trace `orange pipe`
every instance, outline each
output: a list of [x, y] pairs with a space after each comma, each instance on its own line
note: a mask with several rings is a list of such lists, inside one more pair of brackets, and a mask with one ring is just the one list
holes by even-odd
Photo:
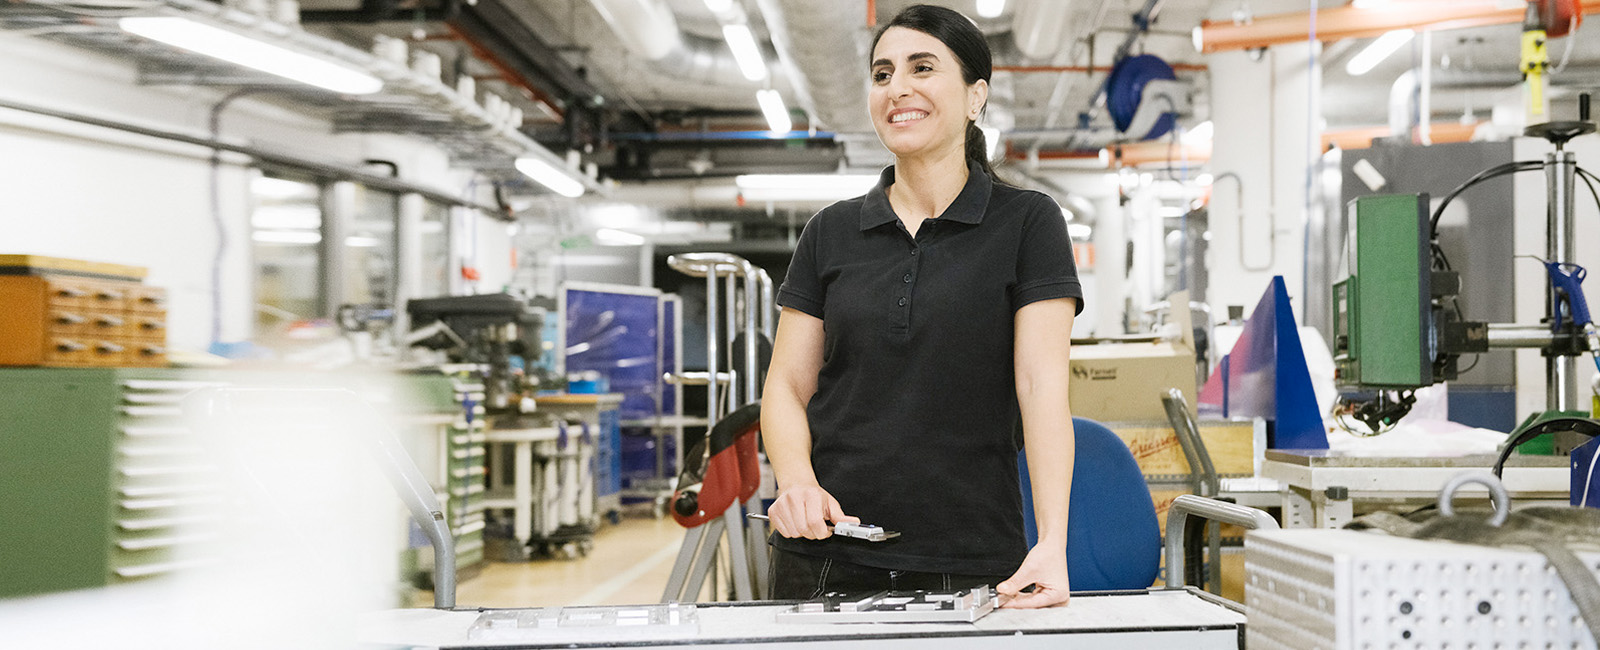
[[[1096, 73], [1108, 72], [1110, 68], [1102, 66], [1034, 66], [1012, 65], [997, 65], [991, 69], [996, 72], [1033, 73], [1050, 73], [1073, 72]], [[1187, 64], [1180, 63], [1169, 65], [1176, 71], [1205, 71], [1209, 68], [1204, 64]]]
[[[1371, 147], [1372, 140], [1391, 136], [1391, 130], [1385, 126], [1376, 126], [1337, 130], [1323, 133], [1321, 137], [1323, 151], [1333, 145], [1345, 150], [1364, 149]], [[1476, 129], [1483, 122], [1478, 122], [1464, 125], [1458, 122], [1441, 122], [1430, 125], [1430, 139], [1431, 143], [1464, 142], [1469, 141]], [[1414, 133], [1412, 139], [1414, 143], [1419, 137]]]
[[[1386, 32], [1400, 29], [1431, 30], [1447, 30], [1492, 25], [1520, 23], [1524, 18], [1525, 6], [1508, 9], [1498, 8], [1496, 0], [1394, 0], [1380, 7], [1359, 9], [1349, 5], [1317, 12], [1316, 19], [1318, 40], [1327, 41], [1378, 36]], [[1246, 24], [1236, 24], [1230, 21], [1202, 21], [1199, 28], [1202, 52], [1209, 53], [1258, 48], [1307, 40], [1310, 28], [1310, 17], [1308, 11], [1259, 17]], [[1582, 0], [1578, 11], [1585, 13], [1600, 11], [1600, 0]]]
[[867, 27], [871, 28], [876, 26], [876, 0], [866, 0], [866, 23]]

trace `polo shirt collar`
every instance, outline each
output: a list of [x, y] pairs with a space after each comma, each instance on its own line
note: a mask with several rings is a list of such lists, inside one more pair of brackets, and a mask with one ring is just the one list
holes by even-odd
[[[992, 190], [993, 182], [974, 161], [968, 161], [968, 178], [962, 190], [953, 202], [938, 218], [942, 220], [956, 221], [975, 225], [982, 222]], [[859, 228], [863, 231], [893, 222], [897, 218], [887, 196], [887, 188], [894, 183], [895, 165], [890, 165], [881, 172], [879, 183], [867, 194], [860, 214]]]

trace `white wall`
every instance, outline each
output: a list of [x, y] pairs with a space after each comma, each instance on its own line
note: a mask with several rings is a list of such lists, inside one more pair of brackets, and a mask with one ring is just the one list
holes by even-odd
[[[169, 290], [170, 347], [203, 351], [210, 342], [212, 302], [211, 265], [220, 238], [211, 210], [209, 149], [0, 108], [0, 252], [49, 255], [149, 267], [147, 282]], [[227, 91], [223, 89], [139, 86], [132, 64], [28, 37], [0, 32], [0, 51], [6, 52], [6, 65], [0, 65], [0, 99], [205, 137], [212, 107]], [[264, 95], [239, 99], [222, 113], [221, 134], [226, 139], [327, 162], [356, 166], [366, 158], [390, 159], [399, 165], [401, 177], [457, 196], [463, 191], [468, 177], [450, 169], [447, 155], [431, 145], [398, 135], [331, 134], [330, 122], [275, 105]], [[221, 165], [219, 215], [226, 236], [220, 289], [221, 337], [225, 341], [248, 338], [253, 320], [247, 159], [229, 154]], [[511, 278], [509, 239], [502, 223], [477, 214], [464, 220], [486, 222], [477, 238], [483, 286], [497, 289]]]
[[[1307, 71], [1311, 48], [1303, 43], [1270, 47], [1258, 59], [1243, 51], [1209, 55], [1214, 143], [1209, 168], [1216, 178], [1211, 201], [1208, 299], [1217, 314], [1226, 314], [1226, 305], [1243, 305], [1248, 315], [1275, 275], [1284, 275], [1291, 298], [1297, 298], [1303, 289], [1304, 241], [1308, 165], [1316, 154], [1319, 135], [1311, 130], [1316, 118], [1307, 114], [1313, 98], [1309, 96], [1320, 75]], [[1291, 7], [1270, 8], [1254, 7], [1263, 14], [1304, 9], [1298, 4]], [[1236, 174], [1244, 186], [1241, 206], [1234, 178], [1222, 178], [1227, 173]], [[1245, 225], [1241, 244], [1241, 219]]]

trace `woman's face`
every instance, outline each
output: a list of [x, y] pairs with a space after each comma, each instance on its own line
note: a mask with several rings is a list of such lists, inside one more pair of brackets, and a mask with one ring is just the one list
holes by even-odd
[[899, 158], [946, 151], [950, 146], [959, 150], [965, 145], [965, 124], [977, 117], [987, 97], [987, 83], [981, 80], [970, 86], [964, 82], [958, 59], [943, 42], [923, 32], [901, 27], [891, 27], [881, 36], [871, 57], [869, 107], [875, 129], [884, 145]]

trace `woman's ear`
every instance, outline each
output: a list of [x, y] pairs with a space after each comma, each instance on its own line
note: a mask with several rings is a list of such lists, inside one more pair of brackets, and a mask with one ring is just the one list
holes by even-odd
[[975, 121], [977, 120], [986, 104], [989, 91], [987, 80], [979, 79], [969, 87], [969, 107], [968, 116], [970, 120]]

